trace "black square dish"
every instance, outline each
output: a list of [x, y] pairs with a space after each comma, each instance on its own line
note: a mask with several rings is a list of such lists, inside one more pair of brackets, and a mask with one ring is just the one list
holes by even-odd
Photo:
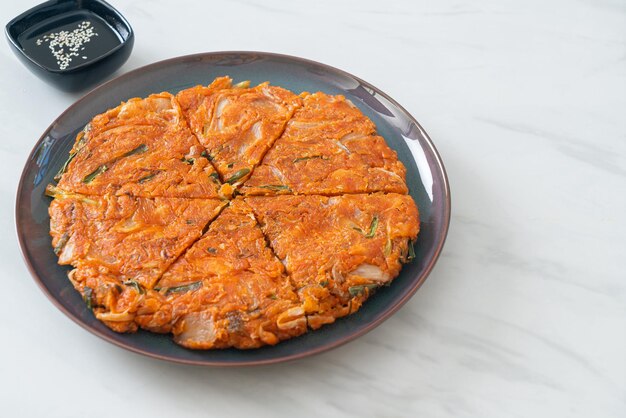
[[5, 32], [11, 46], [18, 58], [35, 74], [44, 80], [66, 91], [76, 91], [84, 89], [103, 79], [117, 69], [129, 58], [134, 42], [134, 36], [132, 28], [123, 16], [109, 4], [101, 0], [52, 0], [34, 7], [13, 19], [6, 25]]

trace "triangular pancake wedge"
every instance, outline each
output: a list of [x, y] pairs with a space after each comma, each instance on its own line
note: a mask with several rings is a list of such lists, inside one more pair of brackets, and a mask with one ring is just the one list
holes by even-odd
[[95, 117], [77, 137], [68, 161], [59, 174], [59, 187], [65, 190], [89, 195], [126, 194], [142, 197], [170, 197], [213, 198], [219, 196], [220, 183], [219, 177], [210, 163], [203, 155], [204, 150], [187, 126], [175, 97], [168, 93], [159, 93], [144, 99], [131, 99], [117, 107]]
[[164, 332], [171, 328], [176, 342], [189, 348], [200, 349], [233, 347], [242, 348], [252, 348], [268, 344], [272, 345], [282, 340], [302, 334], [307, 328], [303, 310], [280, 261], [271, 252], [250, 208], [239, 198], [232, 201], [197, 242], [165, 272], [155, 289], [161, 295], [160, 310], [136, 319], [143, 328]]
[[137, 308], [138, 298], [152, 288], [163, 273], [202, 233], [207, 224], [216, 217], [226, 202], [218, 199], [146, 198], [108, 195], [103, 197], [74, 194], [49, 186], [48, 194], [55, 197], [49, 208], [52, 243], [61, 265], [72, 265], [77, 268], [69, 275], [75, 287], [87, 298], [97, 317], [116, 329], [115, 322], [123, 328], [127, 326], [135, 327], [129, 324]]
[[333, 96], [322, 93], [308, 94], [303, 95], [303, 107], [296, 112], [283, 133], [242, 188], [242, 192], [247, 195], [310, 194], [335, 195], [349, 193], [391, 192], [407, 194], [407, 187], [405, 181], [406, 169], [382, 137], [375, 134], [375, 125], [343, 96]]
[[333, 197], [317, 196], [291, 196], [253, 197], [244, 199], [252, 208], [277, 257], [282, 261], [296, 288], [306, 313], [309, 326], [315, 329], [340, 317], [356, 311], [372, 292], [378, 287], [389, 284], [400, 272], [401, 264], [411, 258], [411, 241], [415, 239], [419, 230], [419, 217], [417, 207], [410, 196], [397, 194], [373, 194], [369, 195], [346, 195]]
[[243, 182], [249, 175], [275, 141], [282, 133], [287, 122], [301, 103], [301, 99], [290, 91], [264, 83], [249, 89], [246, 82], [233, 86], [229, 77], [220, 77], [207, 87], [199, 86], [181, 91], [177, 96], [190, 127], [202, 145], [206, 148], [210, 158], [224, 182], [235, 186]]

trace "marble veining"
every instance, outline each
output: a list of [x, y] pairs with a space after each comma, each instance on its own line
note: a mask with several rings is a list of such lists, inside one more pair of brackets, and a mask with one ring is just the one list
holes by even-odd
[[[34, 143], [55, 118], [83, 94], [62, 93], [36, 79], [14, 57], [6, 44], [0, 50], [0, 87], [5, 99], [0, 105], [0, 191], [5, 197], [0, 205], [0, 225], [8, 236], [0, 242], [4, 299], [0, 311], [4, 321], [0, 368], [0, 403], [4, 416], [45, 417], [203, 417], [207, 416], [314, 417], [626, 417], [626, 99], [626, 3], [622, 0], [531, 1], [337, 1], [297, 2], [285, 0], [192, 1], [115, 1], [114, 5], [128, 18], [136, 33], [136, 44], [130, 59], [117, 74], [160, 60], [190, 53], [225, 50], [259, 50], [302, 56], [344, 69], [382, 89], [413, 114], [435, 142], [449, 173], [453, 214], [449, 236], [440, 260], [426, 283], [402, 309], [374, 331], [333, 351], [292, 363], [245, 369], [209, 369], [179, 366], [139, 356], [106, 343], [79, 328], [48, 302], [30, 277], [21, 258], [14, 232], [14, 197], [21, 170]], [[36, 4], [37, 0], [5, 3], [0, 11], [3, 23]]]

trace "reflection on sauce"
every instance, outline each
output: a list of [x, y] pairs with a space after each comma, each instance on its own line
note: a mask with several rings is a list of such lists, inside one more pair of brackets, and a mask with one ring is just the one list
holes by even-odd
[[67, 70], [97, 59], [122, 43], [120, 37], [108, 24], [95, 14], [85, 11], [75, 11], [60, 15], [54, 16], [29, 29], [19, 36], [18, 40], [25, 53], [38, 63], [52, 70]]

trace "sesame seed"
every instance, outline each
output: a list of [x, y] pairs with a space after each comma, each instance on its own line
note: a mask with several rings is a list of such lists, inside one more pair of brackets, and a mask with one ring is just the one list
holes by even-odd
[[89, 21], [82, 21], [77, 28], [71, 31], [61, 31], [48, 34], [36, 40], [36, 45], [40, 46], [44, 43], [49, 43], [48, 47], [55, 58], [60, 69], [63, 70], [69, 66], [73, 58], [82, 55], [82, 59], [88, 59], [86, 55], [79, 54], [79, 50], [81, 51], [85, 49], [84, 44], [88, 43], [93, 36], [98, 36], [94, 29]]

